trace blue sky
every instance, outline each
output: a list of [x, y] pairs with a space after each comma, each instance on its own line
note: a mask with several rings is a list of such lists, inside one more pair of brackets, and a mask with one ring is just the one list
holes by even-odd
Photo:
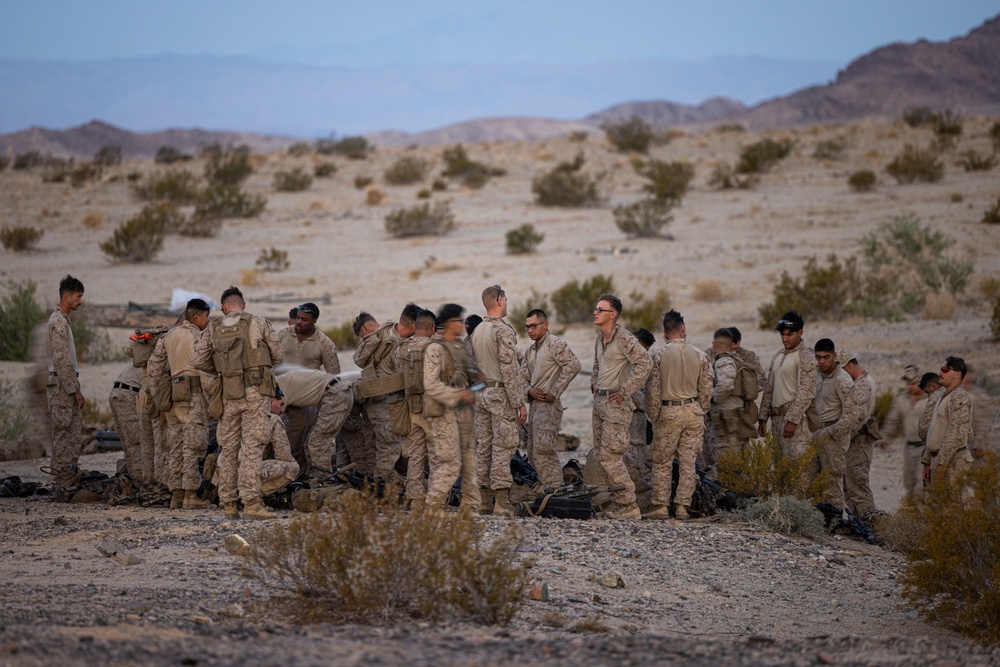
[[254, 0], [4, 0], [0, 9], [0, 58], [79, 61], [165, 54], [237, 56], [328, 66], [375, 68], [398, 64], [469, 64], [527, 62], [574, 64], [638, 60], [690, 60], [722, 55], [756, 55], [776, 58], [846, 62], [879, 46], [892, 42], [924, 38], [937, 41], [959, 36], [1000, 12], [997, 0], [849, 0], [770, 0], [761, 3], [744, 0], [571, 0], [509, 0], [502, 3], [450, 0], [419, 2], [411, 0], [296, 1]]

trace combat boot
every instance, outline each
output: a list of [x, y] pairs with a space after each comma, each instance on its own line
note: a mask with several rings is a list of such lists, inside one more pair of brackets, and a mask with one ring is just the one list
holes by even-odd
[[687, 506], [679, 505], [675, 505], [675, 519], [682, 521], [686, 521], [690, 518]]
[[277, 518], [276, 514], [259, 501], [257, 503], [245, 505], [242, 515], [244, 520], [267, 520]]
[[200, 499], [197, 495], [197, 491], [191, 490], [185, 490], [182, 509], [188, 510], [207, 509], [212, 505], [206, 500]]
[[642, 514], [642, 518], [648, 520], [663, 520], [670, 519], [669, 508], [665, 506], [654, 506], [649, 512]]
[[515, 514], [513, 506], [509, 503], [509, 489], [497, 489], [495, 492], [495, 502], [493, 508], [493, 516], [511, 517]]
[[182, 509], [184, 504], [185, 492], [184, 490], [173, 490], [172, 492], [169, 509]]
[[492, 491], [487, 487], [480, 487], [480, 495], [481, 497], [479, 511], [479, 515], [490, 515], [493, 511], [493, 502], [491, 501]]
[[640, 508], [634, 503], [626, 505], [620, 504], [616, 504], [608, 510], [602, 513], [603, 518], [619, 520], [640, 520], [643, 518]]
[[233, 502], [234, 503], [224, 503], [223, 508], [226, 519], [235, 520], [239, 518], [239, 514], [238, 507], [237, 503]]
[[409, 508], [410, 513], [422, 513], [425, 509], [425, 499], [421, 497], [410, 499]]

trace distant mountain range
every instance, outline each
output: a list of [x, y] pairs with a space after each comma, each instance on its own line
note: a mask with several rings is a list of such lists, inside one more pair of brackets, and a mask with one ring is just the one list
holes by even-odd
[[[51, 130], [36, 126], [0, 136], [0, 155], [35, 150], [87, 158], [103, 145], [119, 145], [128, 157], [151, 157], [162, 144], [190, 152], [210, 141], [246, 143], [259, 152], [278, 150], [299, 139], [326, 135], [312, 126], [267, 134], [174, 129], [140, 134], [109, 125], [123, 117], [145, 119], [128, 126], [141, 129], [202, 124], [189, 121], [196, 108], [218, 120], [216, 127], [247, 127], [251, 118], [259, 129], [281, 128], [302, 109], [330, 118], [349, 118], [356, 125], [375, 99], [387, 115], [382, 127], [432, 124], [425, 98], [456, 99], [448, 116], [479, 119], [452, 123], [427, 132], [381, 131], [367, 134], [376, 145], [394, 146], [546, 139], [577, 130], [593, 130], [607, 120], [637, 115], [656, 125], [704, 127], [724, 122], [759, 128], [851, 121], [870, 116], [893, 117], [909, 106], [946, 107], [965, 114], [1000, 115], [1000, 15], [962, 37], [947, 41], [887, 45], [853, 61], [828, 84], [813, 86], [750, 106], [711, 94], [733, 90], [741, 79], [744, 93], [763, 80], [770, 85], [807, 76], [806, 65], [759, 59], [715, 59], [692, 64], [637, 63], [573, 68], [497, 66], [398, 68], [367, 71], [270, 64], [243, 59], [169, 57], [84, 64], [0, 62], [0, 128], [29, 117], [21, 126], [81, 112], [103, 119], [67, 130]], [[638, 80], [650, 90], [686, 91], [673, 99], [690, 99], [697, 80], [706, 101], [696, 105], [658, 100], [636, 101], [611, 106], [577, 120], [499, 115], [556, 103], [579, 104], [588, 94], [579, 92], [581, 83], [605, 96], [626, 89], [623, 78]]]

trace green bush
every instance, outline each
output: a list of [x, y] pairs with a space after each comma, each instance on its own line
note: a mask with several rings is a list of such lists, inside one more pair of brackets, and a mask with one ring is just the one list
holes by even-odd
[[622, 232], [631, 237], [649, 238], [659, 236], [661, 229], [667, 225], [673, 220], [673, 216], [670, 212], [673, 207], [669, 204], [660, 202], [653, 198], [648, 198], [629, 205], [620, 205], [615, 207], [613, 213], [616, 225]]
[[663, 314], [671, 309], [669, 294], [665, 289], [660, 288], [649, 298], [637, 291], [630, 294], [630, 302], [625, 308], [622, 317], [622, 324], [631, 331], [641, 327], [654, 332], [662, 330]]
[[[29, 435], [34, 424], [30, 410], [18, 400], [17, 395], [21, 390], [21, 385], [15, 381], [0, 377], [0, 460], [4, 459], [5, 452], [16, 451], [18, 445], [25, 436]], [[0, 350], [4, 344], [0, 342]]]
[[593, 176], [580, 171], [585, 163], [584, 155], [580, 152], [572, 162], [562, 162], [549, 172], [534, 178], [532, 182], [532, 191], [535, 195], [537, 204], [544, 206], [573, 207], [592, 207], [602, 205], [603, 199], [600, 189], [604, 174]]
[[332, 176], [337, 172], [337, 168], [335, 164], [331, 162], [320, 162], [315, 164], [313, 170], [314, 176], [318, 178], [323, 178]]
[[647, 122], [634, 114], [631, 118], [605, 122], [601, 127], [605, 133], [609, 142], [620, 152], [631, 152], [646, 153], [653, 138], [653, 129]]
[[432, 208], [429, 202], [409, 208], [392, 210], [385, 218], [385, 227], [387, 232], [398, 238], [426, 235], [443, 235], [453, 230], [456, 226], [455, 218], [448, 202], [436, 202]]
[[614, 292], [613, 280], [611, 276], [598, 274], [583, 282], [576, 280], [569, 281], [551, 293], [550, 297], [555, 310], [563, 323], [589, 323], [593, 321], [593, 310], [600, 295]]
[[179, 162], [189, 161], [193, 159], [192, 155], [183, 153], [179, 150], [171, 146], [164, 145], [159, 147], [153, 161], [159, 164], [173, 164]]
[[260, 253], [255, 263], [261, 270], [271, 272], [279, 272], [287, 270], [290, 265], [288, 258], [288, 251], [272, 247], [268, 249], [261, 248]]
[[981, 222], [987, 224], [1000, 224], [1000, 197], [998, 197], [996, 201], [988, 208], [984, 212]]
[[536, 289], [532, 288], [531, 296], [525, 301], [509, 307], [508, 310], [507, 320], [513, 327], [519, 336], [525, 337], [527, 334], [523, 327], [527, 317], [527, 313], [535, 309], [541, 309], [550, 315], [550, 307], [545, 295], [541, 293]]
[[957, 164], [963, 167], [966, 172], [981, 171], [989, 171], [996, 165], [997, 159], [996, 153], [992, 153], [988, 155], [981, 155], [973, 149], [968, 149], [961, 154]]
[[237, 186], [253, 173], [250, 157], [251, 152], [249, 146], [245, 145], [223, 147], [216, 143], [205, 148], [202, 153], [207, 159], [204, 173], [206, 181], [213, 186], [225, 185], [230, 186]]
[[75, 161], [71, 158], [66, 159], [49, 156], [41, 163], [42, 169], [41, 179], [43, 183], [60, 183], [65, 182], [72, 173]]
[[441, 179], [434, 179], [432, 183], [432, 190], [438, 192], [442, 192], [447, 190], [448, 186], [447, 182]]
[[44, 235], [44, 231], [38, 229], [32, 226], [4, 226], [0, 231], [0, 239], [5, 249], [11, 250], [16, 252], [32, 249], [40, 240]]
[[100, 244], [100, 248], [111, 260], [119, 262], [143, 262], [151, 260], [159, 253], [163, 246], [164, 232], [161, 225], [156, 221], [140, 213], [121, 224], [114, 232], [111, 238]]
[[576, 143], [582, 143], [587, 141], [590, 132], [578, 130], [574, 130], [569, 133], [568, 137], [569, 141]]
[[258, 216], [264, 210], [267, 200], [263, 196], [257, 195], [252, 196], [247, 194], [237, 185], [216, 184], [199, 192], [196, 201], [194, 218], [249, 218]]
[[694, 176], [694, 167], [689, 163], [681, 161], [666, 162], [659, 160], [652, 160], [639, 172], [649, 181], [643, 185], [644, 191], [648, 193], [660, 204], [678, 205], [686, 194], [688, 187]]
[[739, 189], [752, 189], [759, 181], [759, 177], [755, 174], [747, 174], [743, 175], [737, 174], [732, 166], [726, 163], [719, 163], [713, 169], [708, 182], [708, 186], [718, 190]]
[[777, 141], [766, 138], [742, 148], [738, 161], [734, 170], [739, 173], [764, 173], [769, 171], [790, 153], [795, 144], [794, 140], [788, 139]]
[[944, 163], [940, 159], [937, 151], [932, 148], [922, 149], [912, 144], [905, 144], [902, 152], [896, 156], [885, 167], [886, 171], [900, 184], [907, 184], [915, 182], [922, 182], [933, 183], [941, 180], [944, 174]]
[[470, 159], [462, 145], [459, 144], [451, 148], [446, 148], [441, 155], [446, 166], [441, 176], [458, 180], [472, 189], [478, 189], [482, 187], [493, 177], [502, 176], [507, 173], [504, 169], [492, 167]]
[[926, 287], [935, 292], [946, 290], [955, 295], [963, 292], [973, 271], [973, 262], [954, 259], [943, 254], [956, 243], [941, 233], [921, 224], [917, 215], [895, 216], [862, 239], [862, 254], [868, 266], [884, 281], [889, 278], [888, 271], [896, 270], [901, 274], [892, 278], [899, 290], [905, 290], [905, 272], [919, 275]]
[[420, 182], [425, 178], [431, 166], [428, 161], [416, 156], [403, 156], [396, 161], [384, 172], [383, 177], [386, 183], [392, 185], [408, 185]]
[[121, 164], [122, 160], [122, 150], [120, 146], [110, 145], [104, 145], [94, 154], [93, 163], [100, 167], [109, 167]]
[[177, 233], [184, 227], [187, 218], [172, 201], [163, 201], [156, 201], [146, 205], [137, 216], [148, 221], [151, 226], [158, 227], [164, 234]]
[[286, 153], [290, 156], [297, 157], [302, 157], [310, 154], [312, 149], [308, 143], [299, 141], [292, 144], [286, 149]]
[[879, 427], [883, 425], [886, 418], [891, 409], [895, 396], [895, 392], [889, 388], [884, 391], [877, 394], [875, 404], [874, 415], [878, 421]]
[[816, 159], [829, 160], [838, 160], [844, 157], [847, 146], [847, 141], [842, 137], [835, 138], [818, 142], [814, 149], [813, 156]]
[[506, 234], [506, 246], [507, 254], [525, 254], [534, 253], [538, 245], [544, 240], [545, 235], [537, 232], [534, 226], [526, 223], [517, 228], [509, 230]]
[[431, 190], [425, 188], [420, 190], [416, 194], [416, 198], [423, 200], [430, 199], [432, 196]]
[[869, 192], [874, 190], [877, 184], [877, 176], [872, 170], [864, 169], [853, 172], [848, 179], [849, 188], [853, 191], [858, 192]]
[[276, 190], [280, 192], [299, 192], [308, 189], [312, 184], [314, 178], [300, 167], [296, 167], [288, 171], [277, 171], [274, 177], [273, 183]]
[[140, 200], [149, 201], [167, 200], [179, 204], [192, 204], [198, 196], [197, 177], [188, 170], [168, 170], [147, 175], [144, 180], [132, 183], [131, 187], [133, 192]]
[[858, 307], [856, 302], [865, 295], [865, 281], [854, 256], [842, 263], [834, 253], [828, 257], [826, 266], [820, 264], [815, 256], [806, 261], [801, 277], [793, 278], [787, 271], [783, 271], [778, 283], [773, 290], [773, 300], [760, 306], [758, 310], [761, 328], [766, 329], [772, 328], [781, 315], [790, 310], [795, 310], [808, 319], [821, 318], [839, 319], [847, 315], [856, 313]]
[[367, 139], [362, 136], [349, 136], [338, 140], [334, 138], [317, 140], [315, 144], [315, 151], [320, 154], [325, 155], [336, 154], [344, 156], [350, 159], [354, 159], [358, 160], [365, 159], [374, 151], [374, 147], [370, 145]]
[[353, 332], [353, 321], [347, 321], [338, 326], [331, 327], [322, 331], [330, 338], [339, 350], [345, 350], [354, 349], [357, 344], [357, 340]]
[[9, 283], [7, 292], [0, 300], [0, 361], [30, 361], [31, 337], [33, 329], [47, 318], [48, 314], [35, 300], [36, 284], [30, 280], [22, 283]]
[[70, 173], [70, 183], [75, 188], [83, 187], [87, 182], [100, 180], [103, 170], [102, 166], [95, 162], [82, 162], [74, 167]]
[[366, 187], [374, 182], [374, 179], [369, 176], [365, 175], [359, 175], [355, 177], [353, 182], [356, 189], [360, 190], [364, 190]]
[[923, 106], [913, 107], [905, 109], [902, 115], [903, 121], [909, 126], [915, 128], [930, 125], [934, 122], [936, 115], [929, 107]]
[[808, 484], [806, 472], [815, 462], [818, 452], [814, 444], [810, 444], [803, 455], [793, 459], [784, 455], [775, 435], [771, 430], [766, 430], [764, 439], [754, 439], [738, 448], [728, 448], [718, 453], [717, 464], [720, 484], [741, 497], [763, 499], [789, 496], [812, 502], [816, 496], [816, 484]]
[[933, 132], [938, 136], [956, 137], [962, 134], [963, 126], [963, 121], [961, 115], [953, 112], [950, 109], [934, 114], [932, 121]]
[[[106, 329], [92, 323], [91, 319], [84, 308], [79, 311], [76, 317], [71, 324], [77, 358], [79, 362], [102, 363], [123, 361], [127, 359], [121, 346], [113, 343]], [[94, 406], [98, 408], [98, 415], [91, 422], [85, 419], [84, 423], [92, 423], [105, 424], [111, 421], [111, 415], [100, 409], [98, 404]]]
[[46, 162], [46, 158], [38, 151], [32, 150], [21, 153], [15, 155], [12, 164], [12, 170], [29, 170], [42, 165]]

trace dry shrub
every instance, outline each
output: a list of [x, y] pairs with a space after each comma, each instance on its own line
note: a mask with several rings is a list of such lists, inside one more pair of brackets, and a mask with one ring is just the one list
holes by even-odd
[[719, 190], [738, 189], [752, 189], [759, 181], [759, 177], [755, 174], [749, 174], [741, 175], [735, 172], [733, 167], [726, 163], [719, 163], [713, 169], [708, 182], [709, 187]]
[[604, 131], [608, 140], [617, 151], [625, 153], [631, 152], [646, 153], [650, 144], [653, 140], [654, 134], [653, 128], [645, 121], [636, 114], [629, 118], [605, 122], [600, 128]]
[[272, 247], [268, 249], [261, 248], [260, 253], [255, 263], [261, 270], [269, 272], [279, 272], [287, 270], [290, 265], [288, 258], [288, 251]]
[[347, 321], [339, 325], [323, 330], [323, 333], [329, 337], [339, 350], [347, 350], [356, 348], [357, 341], [352, 329], [353, 321]]
[[313, 173], [315, 177], [320, 178], [332, 177], [337, 171], [337, 166], [331, 162], [319, 162], [313, 166]]
[[704, 280], [694, 281], [692, 296], [696, 301], [703, 302], [715, 303], [724, 301], [726, 297], [722, 284], [714, 279]]
[[536, 203], [543, 206], [566, 207], [593, 207], [601, 205], [603, 199], [601, 188], [605, 175], [601, 173], [593, 176], [581, 170], [586, 161], [580, 152], [572, 162], [561, 162], [551, 171], [536, 177], [532, 181], [532, 191], [536, 198]]
[[188, 204], [193, 203], [198, 195], [197, 188], [197, 177], [188, 170], [168, 170], [166, 171], [147, 175], [145, 179], [132, 183], [132, 191], [140, 200], [147, 201], [168, 200], [178, 204]]
[[524, 302], [509, 307], [508, 311], [507, 320], [511, 324], [519, 336], [526, 336], [527, 334], [523, 327], [527, 317], [527, 313], [535, 309], [540, 309], [549, 314], [551, 309], [545, 295], [534, 288], [532, 288], [531, 296]]
[[446, 165], [441, 175], [448, 178], [458, 179], [467, 186], [473, 189], [478, 189], [482, 187], [493, 177], [506, 175], [506, 171], [501, 168], [492, 167], [470, 159], [462, 145], [458, 143], [455, 147], [443, 149], [442, 157]]
[[766, 138], [742, 148], [740, 155], [735, 167], [736, 172], [746, 174], [754, 174], [768, 172], [779, 162], [787, 156], [795, 145], [795, 141], [791, 139], [785, 139], [778, 141]]
[[545, 235], [538, 232], [532, 224], [527, 223], [516, 228], [509, 230], [506, 234], [506, 249], [508, 254], [528, 254], [533, 253], [537, 250], [537, 246], [544, 240]]
[[0, 239], [5, 249], [11, 250], [17, 252], [32, 249], [44, 235], [44, 231], [38, 229], [32, 226], [4, 226], [0, 231]]
[[600, 616], [594, 616], [578, 621], [568, 628], [568, 631], [580, 634], [603, 634], [611, 631], [607, 624], [603, 622]]
[[241, 270], [241, 278], [239, 284], [248, 287], [255, 287], [259, 285], [260, 281], [261, 271], [255, 268], [253, 269], [245, 268]]
[[1000, 496], [1000, 465], [995, 454], [991, 453], [958, 479], [949, 480], [947, 475], [938, 475], [927, 489], [923, 504], [913, 506], [921, 528], [916, 544], [907, 556], [908, 566], [901, 579], [903, 594], [926, 620], [956, 629], [982, 642], [995, 645], [1000, 644]]
[[848, 182], [849, 188], [855, 192], [869, 192], [875, 189], [878, 180], [876, 175], [872, 170], [866, 169], [853, 172], [849, 177]]
[[951, 293], [945, 292], [934, 292], [926, 295], [921, 314], [922, 319], [929, 320], [950, 320], [955, 317], [957, 310], [957, 304], [955, 298]]
[[367, 189], [365, 193], [365, 200], [366, 204], [373, 206], [379, 205], [385, 199], [385, 194], [381, 189], [376, 186], [372, 186]]
[[338, 140], [331, 136], [329, 139], [320, 139], [315, 142], [315, 151], [320, 154], [325, 155], [338, 154], [346, 157], [350, 159], [362, 160], [367, 158], [375, 149], [364, 136], [350, 136], [344, 137]]
[[563, 323], [586, 322], [592, 322], [594, 308], [600, 295], [606, 293], [614, 293], [613, 277], [599, 274], [583, 282], [572, 280], [564, 284], [551, 293], [552, 304], [560, 319]]
[[109, 404], [105, 401], [101, 401], [91, 398], [86, 398], [81, 413], [81, 421], [86, 426], [97, 426], [104, 428], [113, 425], [113, 416], [109, 408], [104, 408]]
[[981, 155], [973, 149], [966, 149], [961, 155], [956, 164], [963, 167], [966, 172], [981, 171], [989, 171], [997, 164], [997, 156], [995, 152], [987, 155]]
[[298, 192], [306, 190], [312, 185], [313, 177], [301, 167], [296, 167], [287, 171], [282, 170], [275, 173], [273, 180], [273, 184], [276, 190], [280, 192]]
[[362, 190], [374, 182], [374, 180], [372, 177], [365, 175], [359, 175], [354, 178], [353, 182], [356, 189]]
[[885, 419], [890, 411], [895, 398], [895, 392], [891, 389], [888, 389], [876, 395], [874, 412], [873, 415], [881, 427], [884, 423]]
[[409, 208], [392, 210], [385, 218], [385, 225], [386, 231], [395, 237], [399, 238], [426, 235], [445, 235], [456, 227], [455, 217], [451, 210], [450, 205], [446, 202], [436, 202], [433, 207], [428, 203]]
[[661, 202], [654, 198], [647, 198], [629, 205], [619, 205], [614, 208], [613, 214], [617, 228], [630, 237], [647, 238], [658, 237], [662, 228], [666, 226], [673, 220], [673, 216], [670, 212], [672, 208], [671, 204]]
[[368, 494], [354, 493], [343, 495], [336, 513], [317, 513], [291, 520], [286, 527], [276, 522], [261, 529], [253, 540], [247, 562], [249, 572], [266, 586], [293, 595], [306, 611], [341, 621], [374, 624], [398, 619], [461, 620], [489, 624], [507, 624], [522, 606], [527, 578], [524, 566], [515, 562], [520, 538], [513, 527], [488, 541], [485, 526], [464, 515], [404, 512], [395, 500], [377, 500]]
[[33, 424], [31, 412], [21, 401], [22, 385], [15, 381], [0, 377], [0, 461], [5, 460], [7, 456], [11, 456], [21, 448], [19, 446], [26, 436], [30, 436]]
[[29, 361], [33, 329], [48, 317], [47, 311], [35, 301], [36, 284], [30, 280], [22, 283], [15, 282], [6, 285], [6, 293], [0, 300], [0, 361]]
[[90, 212], [84, 216], [81, 222], [82, 225], [89, 229], [94, 229], [100, 226], [104, 220], [104, 216], [99, 212]]
[[886, 171], [900, 184], [907, 184], [915, 182], [922, 182], [933, 183], [941, 180], [944, 174], [944, 163], [940, 160], [938, 152], [932, 147], [922, 149], [912, 144], [905, 144], [902, 152], [885, 166]]
[[622, 322], [625, 327], [632, 330], [642, 327], [654, 332], [662, 329], [662, 321], [664, 313], [671, 308], [668, 291], [660, 287], [653, 296], [649, 298], [637, 291], [633, 292], [629, 295], [631, 302], [624, 310], [622, 317]]
[[783, 534], [801, 535], [807, 537], [817, 537], [825, 532], [825, 516], [809, 502], [792, 496], [779, 496], [775, 495], [754, 503], [731, 514], [730, 518], [735, 521], [748, 523]]
[[738, 448], [730, 448], [719, 452], [717, 459], [719, 481], [724, 487], [742, 497], [767, 498], [774, 496], [792, 496], [807, 500], [818, 500], [822, 482], [820, 477], [811, 481], [807, 472], [817, 464], [818, 452], [816, 446], [811, 443], [803, 455], [795, 459], [784, 456], [774, 433], [768, 429], [763, 439], [752, 440]]
[[416, 156], [403, 156], [394, 163], [384, 172], [383, 176], [386, 183], [390, 185], [407, 185], [419, 182], [423, 180], [427, 174], [431, 166], [428, 161]]
[[981, 222], [985, 224], [1000, 224], [1000, 197], [998, 197], [996, 201], [988, 208], [984, 212]]
[[914, 502], [911, 498], [904, 498], [902, 505], [895, 513], [877, 516], [874, 520], [873, 529], [877, 537], [883, 542], [883, 546], [888, 550], [907, 555], [917, 546], [920, 536], [921, 526]]
[[206, 188], [198, 193], [194, 217], [208, 219], [241, 218], [250, 218], [258, 216], [266, 207], [267, 199], [260, 195], [250, 195], [245, 192], [236, 184], [229, 184], [219, 183]]
[[250, 147], [245, 145], [223, 147], [220, 143], [214, 143], [202, 149], [202, 156], [207, 158], [204, 173], [206, 181], [212, 185], [220, 185], [239, 186], [253, 171]]
[[159, 253], [163, 246], [164, 230], [163, 224], [152, 216], [140, 213], [121, 224], [113, 233], [112, 237], [100, 244], [100, 250], [112, 260], [119, 262], [143, 262], [151, 260]]
[[643, 185], [644, 191], [648, 193], [658, 202], [664, 204], [679, 205], [686, 193], [690, 183], [694, 177], [694, 168], [690, 163], [682, 161], [666, 162], [654, 159], [649, 161], [643, 168], [638, 170], [640, 174], [646, 178], [648, 182]]
[[1000, 294], [994, 300], [992, 314], [990, 324], [991, 332], [995, 340], [1000, 340]]
[[847, 140], [843, 137], [836, 137], [836, 138], [818, 142], [813, 153], [813, 158], [824, 160], [836, 160], [840, 159], [844, 156], [847, 146]]

